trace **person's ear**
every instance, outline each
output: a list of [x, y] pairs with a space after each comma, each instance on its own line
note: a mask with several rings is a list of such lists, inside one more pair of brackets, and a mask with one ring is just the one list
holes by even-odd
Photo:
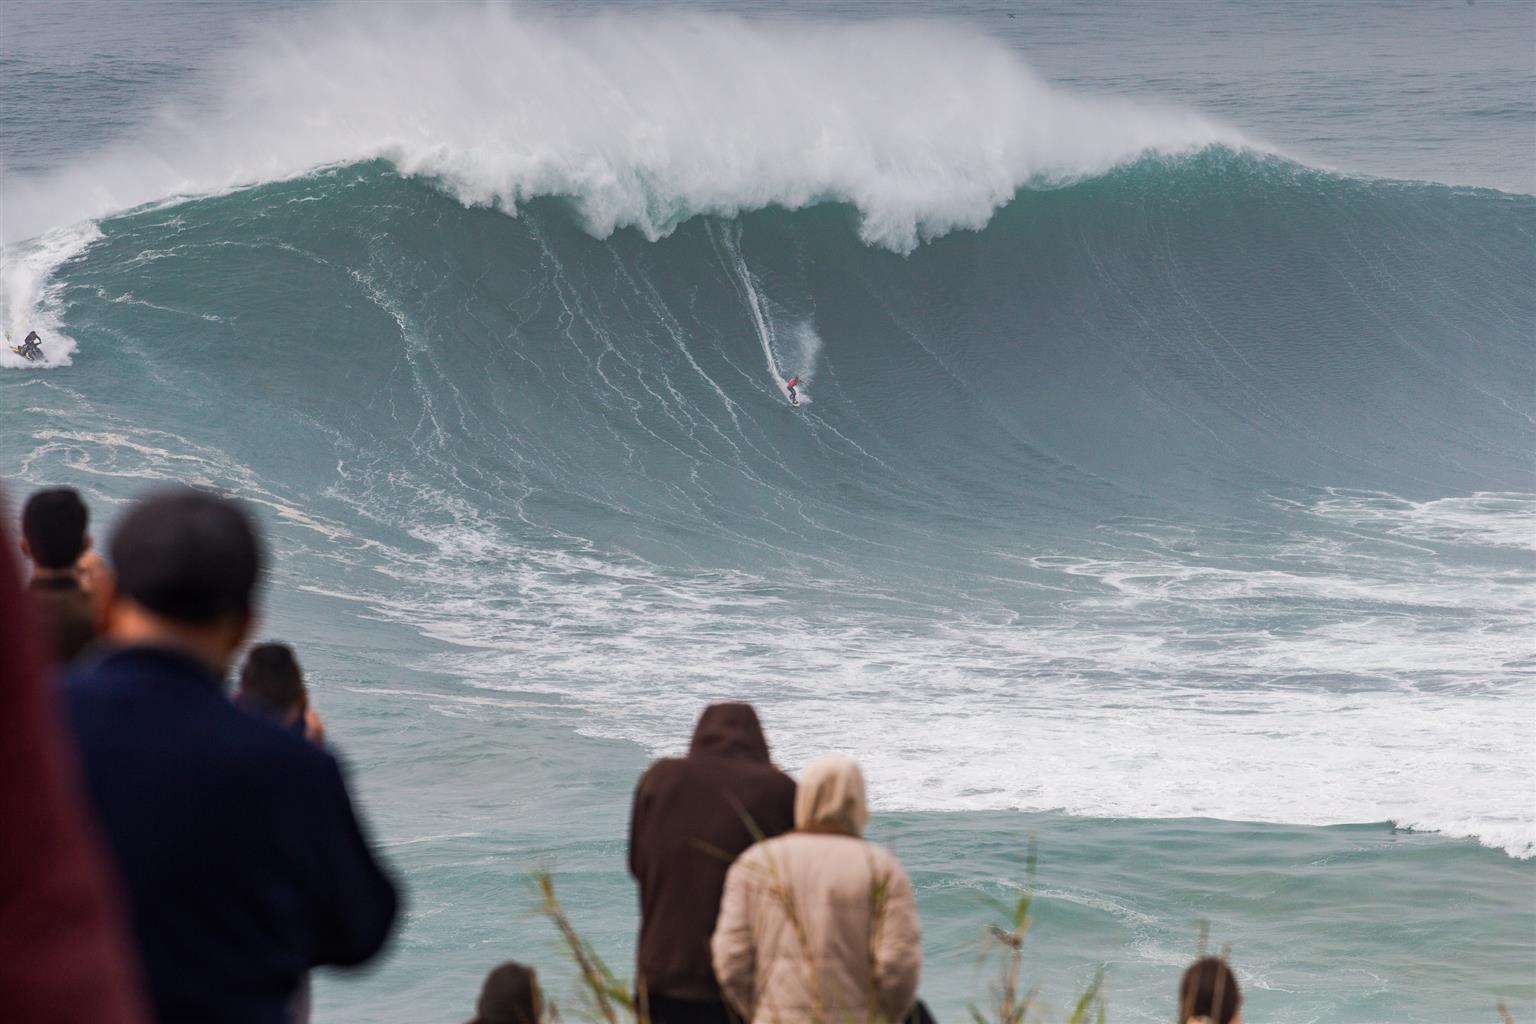
[[236, 653], [254, 633], [256, 621], [254, 613], [246, 612], [238, 615], [231, 615], [213, 625], [212, 638], [216, 645], [216, 650], [209, 652], [217, 655], [216, 666], [223, 670], [231, 666]]
[[117, 603], [118, 594], [115, 573], [102, 573], [93, 583], [90, 595], [92, 611], [97, 633], [104, 636], [110, 631], [113, 609]]
[[248, 611], [237, 618], [232, 624], [228, 654], [232, 654], [248, 642], [256, 632], [258, 617], [254, 611]]
[[91, 534], [87, 533], [84, 537], [82, 551], [82, 555], [92, 550], [93, 546], [93, 538]]
[[31, 550], [28, 542], [24, 537], [20, 539], [19, 547], [23, 557], [29, 561], [31, 561]]

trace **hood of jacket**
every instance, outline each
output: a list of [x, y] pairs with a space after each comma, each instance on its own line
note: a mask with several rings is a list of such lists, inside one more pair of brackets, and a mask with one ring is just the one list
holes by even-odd
[[636, 788], [630, 824], [629, 867], [640, 888], [641, 920], [636, 979], [651, 995], [714, 1003], [721, 998], [710, 960], [709, 946], [727, 870], [734, 858], [763, 836], [777, 836], [793, 828], [794, 780], [773, 766], [757, 715], [747, 703], [710, 705], [701, 715], [687, 757], [661, 759], [648, 768]]
[[869, 819], [864, 778], [856, 762], [845, 755], [828, 755], [812, 761], [805, 769], [796, 791], [795, 808], [795, 827], [801, 831], [833, 832], [861, 837]]
[[720, 757], [769, 763], [769, 751], [759, 720], [753, 707], [745, 703], [722, 703], [708, 706], [701, 714], [693, 735], [689, 750], [689, 757]]

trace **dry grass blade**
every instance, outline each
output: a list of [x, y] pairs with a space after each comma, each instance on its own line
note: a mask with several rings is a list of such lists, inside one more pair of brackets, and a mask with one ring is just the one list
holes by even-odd
[[1099, 1003], [1099, 1019], [1103, 1019], [1103, 1004], [1100, 998], [1105, 970], [1101, 966], [1095, 973], [1093, 980], [1078, 1000], [1071, 1015], [1068, 1020], [1068, 1024], [1083, 1024], [1090, 1009], [1097, 999]]
[[557, 899], [552, 877], [548, 871], [538, 871], [534, 875], [542, 896], [541, 912], [555, 924], [578, 967], [583, 982], [595, 1008], [607, 1024], [619, 1024], [619, 1015], [615, 1008], [615, 1003], [633, 1015], [635, 1007], [626, 986], [619, 981], [587, 942], [577, 932]]
[[878, 988], [879, 965], [877, 959], [886, 920], [890, 897], [890, 878], [879, 873], [871, 855], [869, 859], [870, 887], [869, 891], [871, 931], [868, 949], [866, 1004], [866, 1019], [872, 1024], [877, 1018], [881, 1018]]

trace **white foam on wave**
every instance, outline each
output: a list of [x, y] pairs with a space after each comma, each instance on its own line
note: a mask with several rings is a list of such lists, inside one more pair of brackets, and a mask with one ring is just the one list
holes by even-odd
[[[78, 344], [64, 332], [60, 283], [52, 279], [53, 271], [83, 252], [102, 235], [93, 223], [86, 222], [49, 230], [32, 240], [0, 248], [0, 323], [4, 327], [5, 345], [0, 351], [0, 367], [12, 369], [36, 369], [69, 365]], [[31, 362], [11, 351], [10, 346], [19, 344], [30, 330], [40, 334], [44, 359]]]
[[1193, 112], [1069, 94], [1044, 83], [1001, 42], [971, 29], [934, 22], [838, 23], [655, 13], [556, 18], [505, 6], [349, 5], [304, 16], [250, 40], [209, 72], [205, 82], [119, 143], [45, 178], [11, 177], [0, 200], [6, 241], [178, 195], [199, 194], [298, 175], [317, 167], [384, 157], [406, 174], [429, 176], [463, 202], [511, 208], [533, 196], [570, 196], [593, 235], [630, 225], [656, 239], [690, 216], [838, 200], [858, 206], [865, 240], [900, 251], [956, 228], [978, 228], [1021, 186], [1078, 179], [1147, 153], [1175, 154], [1214, 144], [1247, 145], [1239, 134]]
[[[370, 535], [409, 534], [409, 545], [368, 538], [314, 513], [219, 450], [117, 420], [41, 429], [17, 476], [26, 483], [57, 479], [61, 467], [88, 480], [189, 481], [237, 493], [274, 513], [296, 565], [356, 566], [341, 597], [450, 647], [423, 652], [418, 668], [468, 683], [422, 696], [434, 713], [472, 716], [546, 695], [582, 733], [631, 741], [658, 755], [680, 751], [704, 702], [743, 698], [759, 705], [779, 759], [792, 769], [829, 750], [849, 751], [865, 765], [876, 804], [883, 809], [1060, 811], [1093, 817], [1208, 818], [1321, 825], [1392, 821], [1404, 827], [1473, 839], [1521, 858], [1536, 856], [1536, 684], [1530, 640], [1536, 620], [1536, 570], [1526, 562], [1493, 568], [1430, 552], [1402, 558], [1394, 519], [1350, 527], [1362, 535], [1312, 532], [1310, 506], [1297, 509], [1297, 532], [1271, 536], [1262, 565], [1215, 564], [1219, 556], [1182, 550], [1182, 534], [1139, 521], [1103, 538], [1118, 555], [1034, 557], [1029, 568], [1055, 596], [1025, 617], [982, 603], [947, 610], [852, 579], [822, 583], [787, 570], [771, 580], [748, 572], [682, 573], [604, 552], [524, 518], [514, 484], [483, 506], [400, 468], [398, 461], [345, 457], [325, 497], [351, 507]], [[1493, 503], [1469, 500], [1457, 511], [1458, 533], [1497, 550], [1512, 497]]]
[[885, 809], [1058, 811], [1094, 817], [1207, 818], [1319, 825], [1382, 822], [1476, 840], [1520, 858], [1536, 856], [1536, 810], [1529, 798], [1536, 775], [1536, 689], [1529, 641], [1536, 618], [1536, 578], [1528, 565], [1492, 571], [1452, 559], [1402, 558], [1377, 527], [1358, 540], [1308, 532], [1276, 537], [1263, 567], [1214, 566], [1215, 556], [1124, 548], [1118, 557], [1040, 559], [1035, 573], [1075, 580], [1050, 607], [1021, 621], [988, 610], [913, 608], [910, 618], [892, 615], [894, 595], [850, 595], [846, 581], [831, 592], [808, 580], [732, 573], [686, 576], [574, 546], [528, 545], [461, 501], [427, 488], [403, 517], [366, 499], [368, 518], [410, 524], [421, 551], [377, 550], [394, 585], [368, 601], [384, 614], [451, 646], [457, 653], [421, 667], [451, 671], [479, 691], [558, 695], [581, 712], [580, 732], [636, 742], [655, 754], [678, 754], [703, 703], [740, 698], [759, 705], [779, 759], [791, 769], [828, 750], [847, 751], [864, 763], [877, 805]]
[[1379, 492], [1336, 489], [1311, 507], [1312, 514], [1357, 526], [1381, 528], [1394, 535], [1421, 540], [1491, 546], [1536, 551], [1536, 495], [1516, 492], [1478, 492], [1471, 495], [1416, 502]]
[[[34, 487], [54, 484], [61, 469], [85, 479], [131, 481], [137, 486], [193, 486], [236, 495], [246, 502], [263, 507], [271, 516], [334, 542], [349, 536], [340, 526], [304, 510], [227, 453], [179, 435], [92, 413], [97, 422], [89, 427], [59, 418], [56, 426], [36, 424], [36, 418], [54, 415], [44, 409], [27, 409], [23, 412], [35, 423], [29, 435], [34, 446], [21, 457], [13, 482]], [[103, 493], [93, 497], [117, 503]]]

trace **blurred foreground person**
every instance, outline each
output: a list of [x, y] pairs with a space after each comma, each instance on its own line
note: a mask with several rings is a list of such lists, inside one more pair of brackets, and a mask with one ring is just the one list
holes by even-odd
[[467, 1024], [539, 1024], [542, 1016], [542, 996], [535, 971], [516, 962], [508, 961], [493, 969], [485, 979], [476, 1007], [476, 1016]]
[[22, 597], [8, 529], [0, 528], [0, 733], [0, 818], [5, 834], [0, 843], [0, 1021], [57, 1024], [88, 1021], [104, 1024], [138, 1024], [146, 1020], [121, 907], [106, 870], [105, 859], [90, 835], [73, 768], [72, 751], [60, 725], [52, 688], [45, 681], [33, 616]]
[[[241, 709], [265, 719], [317, 745], [324, 745], [324, 726], [309, 705], [303, 674], [291, 647], [279, 642], [254, 645], [247, 654], [232, 701]], [[307, 973], [300, 982], [291, 1004], [292, 1024], [307, 1024], [312, 998], [310, 979]]]
[[310, 705], [302, 671], [291, 647], [280, 643], [266, 643], [253, 646], [247, 655], [234, 698], [235, 704], [244, 710], [268, 719], [313, 743], [323, 744], [325, 733], [323, 724]]
[[315, 746], [235, 708], [222, 692], [231, 657], [252, 629], [262, 554], [253, 526], [238, 504], [206, 494], [180, 489], [153, 495], [132, 507], [119, 524], [109, 550], [118, 582], [105, 619], [113, 652], [69, 677], [66, 693], [90, 796], [126, 891], [147, 985], [159, 1020], [279, 1024], [295, 1019], [294, 997], [306, 972], [315, 965], [359, 965], [381, 950], [396, 914], [396, 891], [369, 852], [336, 760]]
[[864, 779], [855, 761], [836, 754], [815, 760], [805, 769], [795, 798], [795, 832], [758, 843], [739, 857], [729, 871], [712, 944], [713, 963], [726, 998], [747, 1020], [763, 1024], [823, 1024], [905, 1020], [914, 1004], [921, 963], [920, 935], [910, 879], [892, 853], [861, 838], [868, 819]]
[[23, 509], [21, 550], [33, 567], [28, 589], [49, 636], [48, 657], [60, 665], [69, 663], [96, 637], [97, 621], [91, 597], [83, 583], [80, 565], [92, 545], [88, 530], [89, 513], [76, 491], [70, 488], [50, 488], [33, 493]]
[[1186, 971], [1180, 983], [1178, 1020], [1183, 1024], [1241, 1024], [1241, 995], [1236, 977], [1225, 961], [1217, 957], [1204, 957], [1194, 962]]
[[770, 763], [768, 747], [754, 709], [748, 704], [728, 703], [708, 706], [698, 721], [687, 757], [659, 760], [644, 773], [636, 788], [630, 828], [629, 869], [639, 883], [641, 916], [636, 987], [653, 1024], [725, 1024], [729, 1019], [711, 964], [709, 946], [730, 861], [760, 837], [778, 835], [794, 825], [795, 782]]

